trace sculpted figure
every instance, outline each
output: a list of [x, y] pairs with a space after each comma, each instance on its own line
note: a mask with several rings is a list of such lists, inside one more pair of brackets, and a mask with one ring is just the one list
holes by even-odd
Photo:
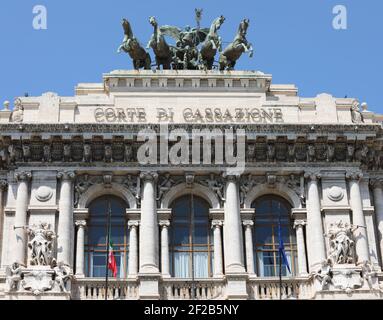
[[243, 52], [249, 52], [249, 56], [252, 57], [253, 55], [253, 51], [252, 44], [247, 41], [246, 37], [247, 31], [249, 24], [249, 19], [245, 19], [240, 22], [237, 34], [233, 42], [229, 44], [221, 54], [219, 59], [220, 69], [221, 71], [226, 70], [233, 70], [235, 66], [237, 61], [241, 56]]
[[362, 113], [360, 112], [359, 103], [358, 104], [354, 104], [351, 108], [351, 112], [352, 122], [355, 123], [363, 123], [364, 121], [364, 119]]
[[362, 275], [364, 280], [367, 281], [368, 284], [370, 288], [372, 288], [373, 282], [373, 277], [374, 279], [377, 275], [377, 273], [378, 272], [374, 271], [372, 264], [368, 261], [364, 261], [362, 265]]
[[246, 157], [247, 161], [253, 161], [255, 158], [255, 144], [248, 144], [247, 147]]
[[333, 144], [329, 144], [328, 147], [327, 158], [328, 162], [333, 162], [335, 157], [335, 146]]
[[308, 161], [310, 162], [314, 162], [315, 160], [315, 146], [311, 144], [308, 147]]
[[350, 144], [348, 144], [347, 147], [347, 160], [350, 162], [352, 162], [354, 158], [355, 149], [354, 145]]
[[46, 223], [42, 223], [38, 226], [34, 226], [32, 229], [28, 229], [28, 233], [30, 240], [27, 247], [31, 249], [31, 259], [30, 261], [31, 265], [42, 265], [46, 266], [51, 264], [53, 257], [53, 242], [56, 237], [55, 233], [49, 229], [49, 225]]
[[89, 187], [93, 185], [94, 184], [90, 181], [89, 180], [89, 176], [87, 175], [85, 175], [81, 177], [78, 182], [75, 186], [74, 188], [75, 192], [74, 197], [74, 205], [76, 208], [78, 204], [81, 196], [83, 194], [89, 189]]
[[133, 161], [133, 146], [130, 144], [126, 144], [125, 147], [125, 161], [128, 162], [129, 162]]
[[118, 54], [122, 51], [127, 52], [133, 61], [133, 65], [134, 69], [138, 70], [142, 68], [149, 70], [151, 67], [151, 60], [150, 56], [140, 44], [138, 40], [134, 37], [132, 29], [130, 24], [128, 20], [123, 19], [122, 24], [124, 32], [124, 37], [123, 42], [118, 49]]
[[240, 204], [243, 205], [247, 194], [252, 189], [255, 184], [255, 180], [254, 180], [252, 175], [250, 174], [242, 179], [241, 178], [240, 189]]
[[200, 50], [199, 57], [200, 63], [200, 69], [209, 70], [213, 68], [214, 61], [217, 51], [220, 52], [222, 51], [222, 39], [218, 35], [218, 31], [225, 20], [225, 17], [221, 15], [221, 16], [214, 20], [211, 26], [208, 34], [205, 41], [202, 46]]
[[25, 162], [28, 162], [31, 158], [31, 153], [30, 146], [28, 145], [23, 145], [22, 148], [23, 154], [23, 158]]
[[55, 273], [54, 278], [55, 283], [57, 284], [61, 291], [62, 292], [68, 292], [66, 287], [67, 281], [73, 277], [73, 274], [69, 266], [67, 266], [62, 263], [57, 264], [55, 260], [52, 266], [51, 266]]
[[91, 145], [89, 144], [84, 144], [84, 162], [87, 162], [88, 163], [92, 161], [92, 152]]
[[293, 161], [291, 162], [295, 161], [295, 145], [293, 144], [289, 144], [288, 147], [288, 157], [289, 161]]
[[156, 62], [158, 70], [162, 66], [164, 70], [171, 68], [172, 56], [172, 52], [169, 45], [167, 43], [161, 28], [159, 28], [155, 17], [150, 17], [149, 20], [150, 24], [154, 27], [154, 32], [146, 48], [152, 48], [155, 55]]
[[51, 146], [49, 144], [45, 144], [43, 147], [43, 161], [46, 162], [51, 162]]
[[66, 162], [70, 162], [71, 160], [71, 145], [69, 144], [64, 144], [63, 151], [64, 161]]
[[321, 268], [318, 272], [314, 273], [314, 277], [319, 279], [319, 280], [321, 283], [321, 289], [324, 290], [328, 289], [328, 287], [331, 283], [332, 285], [332, 270], [330, 265], [327, 261], [323, 261], [322, 264]]
[[353, 227], [347, 223], [344, 223], [341, 221], [330, 225], [327, 235], [329, 237], [330, 245], [330, 251], [329, 260], [334, 264], [346, 264], [353, 263], [354, 259], [354, 249], [353, 232], [358, 227]]
[[21, 269], [20, 265], [16, 262], [14, 263], [13, 263], [11, 267], [7, 266], [6, 271], [8, 287], [9, 292], [10, 291], [14, 291], [18, 290], [20, 281], [22, 280]]
[[160, 201], [165, 193], [171, 189], [175, 184], [175, 182], [171, 177], [170, 173], [166, 173], [164, 176], [160, 176], [160, 181], [158, 190], [158, 194], [157, 201]]
[[105, 145], [105, 161], [107, 162], [111, 162], [112, 160], [112, 146], [110, 145]]
[[131, 175], [127, 175], [126, 179], [122, 182], [135, 197], [137, 199], [141, 198], [140, 197], [140, 182], [139, 177], [136, 177]]
[[225, 200], [223, 190], [224, 187], [224, 183], [220, 180], [220, 178], [215, 176], [214, 173], [211, 173], [210, 176], [211, 177], [200, 181], [201, 184], [207, 187], [215, 192], [221, 201], [223, 201]]
[[275, 159], [276, 152], [275, 147], [275, 145], [273, 144], [268, 144], [268, 160], [270, 161], [274, 161]]
[[12, 144], [11, 143], [8, 147], [9, 158], [9, 162], [10, 164], [14, 164], [16, 162], [17, 156], [16, 149], [14, 145]]
[[14, 122], [23, 122], [23, 118], [24, 110], [23, 106], [21, 105], [21, 101], [20, 99], [16, 99], [14, 103], [14, 109], [11, 115], [11, 121]]

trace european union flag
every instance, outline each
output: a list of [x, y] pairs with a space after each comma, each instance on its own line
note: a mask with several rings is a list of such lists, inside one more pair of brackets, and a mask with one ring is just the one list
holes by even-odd
[[[278, 229], [279, 247], [279, 253], [281, 258], [282, 256], [282, 263], [287, 266], [289, 272], [291, 273], [290, 267], [286, 256], [284, 245], [281, 233], [281, 223], [280, 218], [279, 216], [278, 225]], [[281, 264], [281, 261], [280, 262]]]

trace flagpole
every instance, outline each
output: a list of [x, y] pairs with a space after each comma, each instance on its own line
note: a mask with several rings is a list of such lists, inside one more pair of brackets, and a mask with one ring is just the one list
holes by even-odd
[[281, 221], [280, 217], [281, 213], [280, 206], [280, 202], [279, 205], [279, 209], [278, 220], [278, 224], [279, 250], [279, 289], [280, 289], [279, 294], [279, 299], [282, 300], [282, 259], [281, 236]]
[[191, 247], [192, 261], [191, 259], [192, 265], [192, 270], [191, 268], [192, 276], [192, 283], [191, 287], [192, 291], [192, 300], [196, 299], [195, 298], [195, 286], [194, 267], [194, 227], [195, 229], [194, 222], [194, 200], [193, 193], [192, 193], [190, 198], [191, 200], [191, 208], [190, 206], [191, 212], [191, 225], [192, 229], [191, 236]]
[[109, 262], [110, 242], [110, 230], [111, 228], [110, 223], [110, 219], [111, 209], [110, 202], [108, 199], [107, 223], [107, 232], [106, 243], [107, 247], [106, 256], [106, 260], [105, 281], [106, 288], [105, 293], [105, 300], [108, 300], [108, 283], [109, 279], [108, 275], [109, 271]]

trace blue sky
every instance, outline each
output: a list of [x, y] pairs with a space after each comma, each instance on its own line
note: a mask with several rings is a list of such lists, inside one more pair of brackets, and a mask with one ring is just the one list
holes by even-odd
[[[202, 25], [208, 27], [213, 19], [222, 14], [227, 18], [220, 33], [226, 43], [232, 40], [241, 19], [250, 18], [248, 39], [256, 47], [253, 59], [244, 56], [237, 65], [237, 69], [251, 69], [273, 74], [273, 83], [295, 83], [301, 96], [307, 97], [326, 92], [338, 97], [356, 97], [362, 102], [366, 101], [372, 111], [383, 113], [382, 73], [383, 69], [383, 0], [237, 0], [233, 1], [223, 0], [147, 0], [143, 1], [117, 0], [102, 1], [96, 0], [0, 0], [0, 101], [11, 100], [25, 93], [39, 95], [47, 91], [52, 91], [64, 96], [73, 96], [75, 85], [80, 82], [101, 82], [102, 74], [115, 69], [132, 69], [132, 64], [127, 55], [115, 53], [123, 37], [120, 21], [125, 16], [131, 23], [137, 37], [145, 46], [152, 33], [152, 28], [147, 19], [153, 14], [160, 23], [181, 26], [194, 25], [194, 8], [204, 8]], [[334, 16], [331, 9], [338, 4], [346, 6], [348, 18], [348, 30], [334, 30], [332, 23]], [[48, 30], [33, 30], [32, 23], [34, 17], [32, 10], [35, 5], [43, 5], [47, 7]]]

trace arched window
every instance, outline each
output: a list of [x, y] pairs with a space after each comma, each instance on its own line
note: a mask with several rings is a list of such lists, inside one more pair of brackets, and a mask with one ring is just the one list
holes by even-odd
[[212, 272], [212, 261], [213, 249], [211, 231], [209, 223], [209, 205], [204, 199], [191, 195], [186, 195], [175, 200], [172, 204], [172, 221], [170, 231], [170, 241], [171, 273], [173, 277], [180, 278], [192, 278], [193, 272], [195, 278], [207, 278], [211, 276]]
[[[107, 247], [107, 230], [108, 212], [110, 209], [110, 238], [116, 260], [118, 270], [117, 277], [122, 278], [126, 277], [126, 273], [128, 260], [128, 229], [125, 216], [127, 206], [126, 203], [117, 197], [108, 195], [98, 198], [91, 203], [89, 207], [89, 212], [88, 229], [85, 248], [86, 260], [86, 265], [85, 265], [87, 276], [92, 277], [106, 277]], [[108, 276], [112, 276], [110, 270]]]
[[275, 196], [265, 196], [256, 200], [252, 203], [252, 207], [255, 208], [255, 225], [253, 235], [253, 243], [256, 271], [259, 276], [270, 277], [279, 276], [279, 234], [278, 229], [280, 224], [280, 231], [291, 273], [287, 269], [286, 265], [282, 264], [282, 276], [292, 276], [296, 274], [296, 266], [297, 254], [295, 233], [293, 230], [290, 217], [291, 207], [285, 199]]

